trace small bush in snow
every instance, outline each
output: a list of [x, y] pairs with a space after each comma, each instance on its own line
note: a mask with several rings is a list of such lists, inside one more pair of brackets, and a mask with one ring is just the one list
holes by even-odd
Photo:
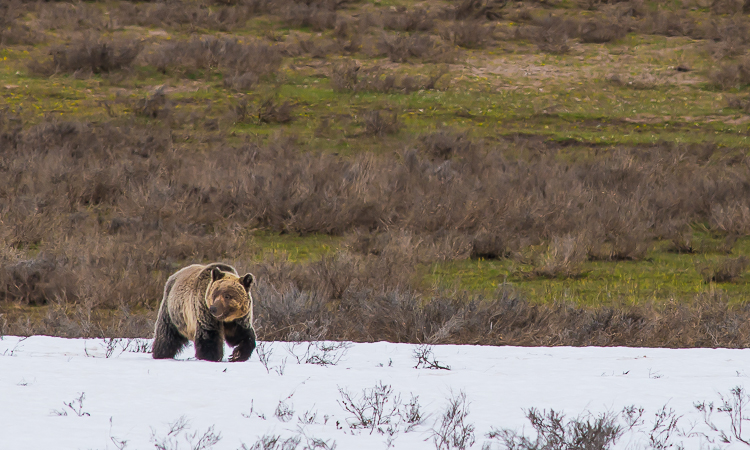
[[[713, 402], [708, 403], [704, 402], [694, 404], [695, 408], [703, 414], [705, 424], [709, 427], [711, 435], [702, 433], [705, 438], [712, 443], [717, 439], [722, 443], [727, 444], [734, 442], [738, 442], [750, 447], [750, 436], [746, 436], [743, 432], [743, 423], [749, 422], [750, 418], [744, 415], [750, 399], [750, 395], [747, 394], [743, 387], [737, 386], [731, 390], [729, 396], [720, 395], [721, 401], [721, 405], [715, 407]], [[712, 415], [714, 411], [726, 414], [730, 420], [730, 431], [721, 429], [713, 422]]]
[[[85, 393], [81, 392], [78, 398], [75, 399], [70, 402], [64, 402], [64, 405], [79, 417], [90, 416], [88, 412], [83, 411], [83, 401], [85, 398]], [[67, 410], [63, 408], [62, 410], [53, 410], [52, 413], [59, 416], [68, 416]]]
[[[218, 443], [221, 439], [220, 433], [215, 433], [213, 426], [209, 427], [200, 437], [198, 431], [190, 433], [190, 425], [185, 416], [182, 416], [174, 422], [169, 424], [169, 430], [164, 437], [157, 436], [156, 431], [152, 429], [151, 441], [157, 450], [180, 450], [184, 448], [191, 450], [206, 450], [211, 448]], [[186, 444], [186, 448], [181, 445], [182, 440]]]
[[421, 407], [419, 403], [419, 397], [412, 395], [410, 400], [406, 405], [405, 403], [401, 418], [407, 425], [405, 431], [408, 432], [413, 430], [413, 428], [424, 423], [428, 416], [421, 411]]
[[294, 436], [283, 440], [280, 435], [264, 435], [259, 438], [252, 446], [248, 447], [243, 443], [240, 450], [295, 450], [301, 441], [301, 436]]
[[436, 422], [432, 432], [433, 441], [437, 450], [448, 450], [452, 449], [463, 450], [470, 447], [475, 443], [474, 426], [465, 422], [465, 420], [469, 413], [465, 393], [461, 392], [459, 395], [450, 399], [441, 419]]
[[14, 356], [14, 354], [19, 348], [22, 342], [29, 338], [28, 337], [24, 337], [20, 339], [19, 339], [14, 347], [10, 351], [7, 349], [3, 352], [2, 356]]
[[309, 410], [304, 412], [301, 416], [298, 416], [298, 420], [300, 424], [314, 424], [316, 420], [317, 416], [317, 411], [316, 411]]
[[134, 339], [127, 339], [125, 346], [125, 351], [133, 353], [152, 353], [152, 341], [148, 339], [132, 338]]
[[242, 416], [246, 418], [252, 418], [254, 415], [258, 417], [263, 420], [267, 420], [265, 414], [261, 413], [255, 412], [254, 407], [254, 400], [251, 400], [251, 403], [250, 412], [246, 414], [247, 413], [241, 413]]
[[259, 360], [269, 374], [271, 369], [269, 368], [270, 358], [273, 352], [273, 349], [267, 347], [267, 343], [258, 341], [256, 344], [256, 352]]
[[450, 370], [450, 366], [443, 365], [435, 359], [433, 352], [432, 346], [428, 345], [420, 345], [414, 350], [413, 355], [417, 362], [414, 368], [422, 368], [437, 369]]
[[294, 417], [294, 412], [293, 405], [288, 405], [284, 400], [280, 400], [278, 404], [274, 414], [280, 421], [284, 422], [288, 422]]
[[[400, 395], [393, 395], [393, 388], [380, 382], [371, 389], [364, 389], [361, 398], [357, 398], [344, 389], [339, 388], [341, 399], [338, 403], [354, 417], [347, 420], [350, 429], [365, 428], [370, 428], [370, 434], [376, 430], [382, 434], [389, 431], [389, 426], [397, 424], [400, 418], [399, 411], [401, 402]], [[395, 429], [391, 427], [391, 432]]]
[[658, 450], [673, 448], [676, 445], [672, 442], [672, 438], [680, 433], [677, 426], [679, 421], [682, 416], [677, 416], [675, 411], [672, 409], [667, 410], [667, 406], [665, 404], [660, 410], [655, 413], [655, 417], [649, 432], [649, 443], [652, 448]]
[[[316, 342], [299, 343], [295, 342], [287, 345], [287, 350], [296, 360], [298, 364], [314, 364], [326, 366], [331, 365], [336, 365], [343, 357], [351, 346], [351, 344], [346, 342], [334, 342], [314, 341]], [[298, 355], [297, 347], [303, 347], [306, 343], [306, 348]]]
[[121, 354], [127, 348], [127, 344], [123, 345], [123, 339], [117, 338], [105, 338], [104, 341], [105, 354], [105, 358], [110, 358], [115, 352], [119, 348], [123, 348], [120, 351]]
[[535, 437], [531, 438], [508, 429], [492, 430], [487, 436], [492, 439], [500, 439], [507, 450], [517, 450], [556, 449], [562, 450], [585, 449], [596, 449], [605, 450], [611, 447], [622, 434], [623, 430], [617, 423], [618, 419], [617, 415], [602, 414], [595, 418], [590, 415], [566, 420], [565, 415], [552, 410], [541, 412], [534, 407], [526, 411], [526, 415], [536, 433]]
[[304, 438], [305, 442], [302, 450], [333, 450], [337, 447], [335, 441], [331, 442], [317, 438], [308, 436], [303, 433], [284, 439], [279, 435], [265, 435], [260, 437], [252, 446], [242, 445], [239, 450], [296, 450]]

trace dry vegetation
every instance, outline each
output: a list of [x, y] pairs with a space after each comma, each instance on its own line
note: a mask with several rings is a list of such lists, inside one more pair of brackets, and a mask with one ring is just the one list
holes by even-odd
[[[586, 262], [646, 261], [655, 243], [668, 242], [665, 252], [731, 254], [736, 240], [750, 235], [750, 166], [746, 148], [665, 139], [649, 144], [568, 143], [519, 134], [476, 138], [471, 127], [484, 125], [481, 113], [471, 103], [431, 116], [429, 125], [414, 118], [416, 95], [438, 95], [466, 90], [466, 72], [456, 64], [489, 51], [528, 49], [559, 57], [582, 45], [606, 45], [636, 36], [689, 36], [715, 68], [700, 75], [708, 89], [733, 90], [722, 102], [730, 109], [748, 112], [750, 26], [743, 3], [712, 2], [709, 20], [699, 20], [694, 9], [652, 8], [639, 1], [587, 3], [585, 16], [528, 3], [457, 1], [419, 7], [377, 8], [363, 2], [324, 0], [218, 0], [155, 2], [9, 2], [0, 8], [0, 46], [12, 50], [25, 45], [40, 58], [23, 59], [31, 80], [95, 80], [100, 85], [140, 92], [100, 102], [110, 117], [84, 118], [75, 114], [34, 117], [8, 103], [0, 115], [0, 334], [53, 334], [65, 336], [150, 336], [164, 281], [174, 271], [188, 262], [224, 260], [258, 275], [256, 314], [261, 339], [345, 339], [359, 341], [541, 345], [744, 346], [750, 342], [750, 310], [731, 302], [716, 283], [739, 283], [749, 264], [746, 255], [735, 255], [696, 268], [709, 289], [690, 299], [588, 307], [562, 302], [540, 304], [505, 282], [493, 293], [466, 292], [424, 282], [424, 268], [445, 261], [513, 260], [516, 279], [578, 279], [587, 276]], [[289, 236], [320, 234], [342, 237], [339, 250], [302, 262], [264, 252], [255, 236], [258, 230]], [[323, 101], [333, 111], [309, 123], [311, 98], [286, 97], [295, 70], [328, 83]], [[231, 103], [212, 102], [185, 94], [189, 82], [222, 92]], [[344, 153], [318, 145], [339, 133], [364, 150]], [[713, 249], [693, 242], [692, 229], [698, 226], [725, 242]], [[353, 114], [334, 112], [335, 96], [363, 102]], [[554, 113], [536, 106], [527, 120], [543, 123]], [[653, 83], [635, 86], [616, 75], [610, 79], [620, 88], [654, 89]], [[279, 127], [251, 136], [247, 127]], [[332, 131], [329, 120], [354, 125]], [[309, 136], [286, 132], [291, 125]]]

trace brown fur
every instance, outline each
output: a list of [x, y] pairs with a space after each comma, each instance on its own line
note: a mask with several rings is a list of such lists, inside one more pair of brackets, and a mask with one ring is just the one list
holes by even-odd
[[157, 359], [174, 357], [189, 340], [195, 342], [196, 358], [217, 361], [223, 359], [223, 342], [236, 346], [230, 360], [239, 361], [248, 359], [255, 346], [255, 335], [252, 325], [252, 299], [249, 289], [255, 279], [250, 273], [240, 278], [234, 268], [226, 264], [215, 263], [207, 265], [191, 265], [180, 270], [171, 276], [167, 281], [155, 329], [153, 355]]

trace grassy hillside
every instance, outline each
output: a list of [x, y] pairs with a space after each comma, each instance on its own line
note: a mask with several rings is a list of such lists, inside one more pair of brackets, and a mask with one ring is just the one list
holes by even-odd
[[750, 3], [739, 1], [468, 1], [224, 0], [23, 2], [17, 0], [0, 5], [0, 334], [44, 333], [68, 336], [149, 336], [166, 277], [186, 263], [222, 260], [259, 275], [256, 301], [259, 335], [267, 339], [311, 338], [512, 344], [746, 346], [749, 338], [750, 176], [748, 145], [750, 114]]

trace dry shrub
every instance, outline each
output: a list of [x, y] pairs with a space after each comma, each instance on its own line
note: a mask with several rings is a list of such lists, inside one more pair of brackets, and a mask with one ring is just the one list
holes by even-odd
[[101, 30], [107, 27], [108, 21], [96, 4], [80, 2], [55, 2], [38, 8], [38, 23], [43, 29], [50, 30]]
[[716, 282], [730, 282], [734, 281], [744, 273], [750, 264], [750, 260], [746, 256], [742, 256], [735, 258], [724, 258], [713, 263], [704, 264], [699, 266], [699, 271], [705, 283]]
[[453, 5], [444, 9], [442, 14], [443, 18], [450, 20], [475, 20], [479, 19], [498, 20], [502, 18], [504, 13], [503, 9], [508, 3], [502, 0], [454, 0]]
[[706, 25], [705, 33], [705, 37], [708, 41], [707, 46], [708, 51], [714, 59], [720, 59], [730, 57], [736, 57], [745, 53], [750, 43], [750, 26], [744, 17], [735, 17], [727, 19], [713, 20]]
[[44, 40], [44, 35], [34, 30], [25, 24], [21, 23], [21, 19], [28, 10], [18, 3], [11, 1], [0, 4], [0, 46], [15, 45], [34, 45]]
[[580, 236], [567, 235], [563, 237], [555, 236], [548, 245], [546, 251], [538, 257], [535, 266], [530, 275], [546, 278], [573, 278], [582, 276], [584, 273], [581, 265], [586, 261], [587, 255], [587, 249], [585, 243]]
[[422, 35], [412, 35], [408, 36], [383, 34], [378, 43], [378, 47], [382, 54], [387, 55], [392, 62], [405, 62], [412, 58], [421, 58], [441, 51], [436, 49], [436, 45], [434, 41], [430, 36]]
[[246, 26], [248, 20], [260, 14], [275, 12], [277, 3], [270, 0], [248, 0], [226, 1], [219, 0], [209, 7], [201, 2], [197, 2], [181, 0], [172, 0], [165, 2], [122, 2], [109, 11], [110, 26], [129, 26], [134, 25], [150, 27], [182, 29], [191, 32], [200, 29], [228, 32]]
[[390, 231], [379, 233], [369, 233], [358, 231], [348, 237], [346, 247], [349, 251], [363, 255], [373, 255], [389, 259], [395, 258], [413, 264], [418, 262], [428, 264], [438, 261], [449, 261], [465, 259], [471, 255], [472, 249], [472, 243], [469, 237], [458, 233], [445, 231], [427, 234], [422, 233], [416, 234], [412, 232], [400, 230]]
[[362, 67], [353, 61], [344, 61], [335, 65], [332, 68], [331, 82], [334, 90], [338, 92], [352, 91], [356, 91], [359, 84], [360, 70]]
[[[45, 36], [44, 35], [35, 31], [26, 25], [14, 22], [8, 26], [3, 26], [0, 23], [0, 46], [19, 45], [35, 45], [45, 41]], [[0, 11], [0, 15], [3, 15], [2, 11]]]
[[712, 227], [717, 230], [726, 233], [744, 235], [750, 233], [750, 206], [745, 202], [735, 200], [724, 204], [714, 204], [710, 206], [709, 220]]
[[438, 158], [444, 160], [450, 159], [456, 156], [465, 156], [470, 152], [476, 151], [476, 145], [467, 137], [466, 133], [461, 133], [448, 129], [443, 129], [420, 136], [420, 140], [423, 149], [426, 153], [434, 158]]
[[540, 50], [547, 53], [560, 54], [567, 53], [570, 49], [568, 40], [579, 36], [579, 25], [575, 20], [550, 15], [536, 21], [532, 36], [532, 40]]
[[581, 25], [580, 36], [581, 42], [586, 43], [604, 43], [622, 39], [626, 33], [626, 28], [617, 21], [615, 20], [592, 19], [585, 22]]
[[382, 257], [341, 255], [296, 267], [279, 260], [263, 261], [250, 269], [258, 276], [258, 297], [265, 299], [255, 306], [259, 337], [270, 340], [329, 339], [363, 341], [375, 341], [496, 345], [533, 345], [695, 347], [710, 346], [745, 347], [750, 339], [749, 313], [744, 308], [728, 308], [720, 290], [699, 295], [691, 302], [636, 306], [617, 305], [594, 308], [581, 308], [567, 303], [533, 304], [522, 299], [508, 286], [503, 284], [493, 296], [469, 299], [455, 293], [452, 298], [435, 295], [426, 296], [409, 289], [408, 282], [400, 275], [413, 273], [407, 261]]
[[456, 61], [458, 57], [458, 53], [455, 48], [445, 43], [442, 39], [431, 36], [420, 34], [405, 35], [397, 34], [389, 34], [383, 33], [373, 46], [366, 49], [367, 53], [372, 57], [383, 56], [387, 56], [393, 62], [405, 62], [417, 58], [423, 62], [436, 63], [452, 63]]
[[338, 17], [337, 13], [327, 8], [314, 5], [309, 5], [302, 3], [294, 3], [283, 9], [282, 18], [285, 23], [292, 27], [299, 28], [303, 27], [312, 29], [314, 31], [322, 31], [336, 27]]
[[331, 54], [335, 54], [344, 51], [356, 51], [358, 45], [355, 38], [351, 38], [349, 41], [341, 40], [334, 40], [323, 37], [313, 36], [295, 33], [292, 33], [282, 47], [283, 53], [288, 56], [297, 56], [306, 54], [314, 58], [324, 58]]
[[507, 242], [510, 240], [508, 236], [504, 235], [501, 230], [495, 231], [479, 230], [472, 238], [470, 256], [473, 259], [489, 259], [491, 260], [504, 258], [510, 255]]
[[460, 47], [473, 49], [484, 48], [492, 39], [494, 28], [492, 25], [487, 25], [481, 21], [477, 20], [463, 20], [449, 23], [446, 27], [441, 27], [440, 32], [442, 38]]
[[294, 108], [290, 102], [286, 101], [280, 104], [276, 102], [273, 98], [269, 98], [262, 103], [259, 108], [258, 117], [259, 122], [264, 123], [287, 123], [293, 120], [293, 116], [292, 116]]
[[[306, 153], [287, 140], [271, 140], [267, 145], [207, 143], [199, 147], [173, 147], [171, 134], [166, 128], [50, 121], [19, 131], [11, 120], [1, 119], [0, 136], [7, 136], [0, 159], [0, 241], [4, 260], [0, 286], [4, 332], [93, 335], [148, 334], [167, 276], [189, 262], [223, 260], [259, 274], [258, 319], [265, 337], [282, 339], [309, 334], [334, 339], [534, 345], [747, 345], [747, 311], [728, 309], [724, 296], [705, 297], [684, 305], [580, 309], [567, 304], [530, 305], [506, 289], [487, 299], [470, 299], [455, 293], [445, 296], [424, 286], [414, 268], [420, 263], [471, 257], [496, 258], [545, 242], [550, 246], [548, 270], [570, 275], [580, 253], [568, 253], [564, 236], [581, 236], [589, 253], [606, 259], [639, 258], [653, 238], [692, 223], [708, 223], [711, 231], [746, 236], [750, 229], [750, 168], [714, 146], [664, 146], [613, 149], [600, 156], [577, 161], [559, 157], [552, 146], [518, 140], [513, 149], [501, 145], [480, 151], [450, 149], [450, 160], [415, 150], [341, 157], [328, 152]], [[257, 228], [290, 233], [359, 234], [350, 250], [312, 263], [292, 264], [282, 260], [259, 263], [242, 230]], [[15, 304], [47, 303], [40, 315], [11, 316]], [[527, 160], [506, 156], [534, 151], [536, 156]]]
[[[706, 222], [719, 232], [745, 235], [750, 227], [750, 191], [745, 182], [749, 168], [717, 153], [716, 148], [654, 146], [645, 151], [621, 148], [604, 158], [574, 163], [559, 162], [551, 149], [532, 161], [506, 159], [502, 148], [475, 151], [465, 138], [444, 130], [422, 139], [423, 152], [405, 152], [397, 158], [373, 158], [367, 155], [349, 159], [301, 152], [291, 142], [279, 141], [262, 147], [250, 145], [232, 147], [221, 145], [206, 154], [183, 155], [179, 166], [162, 173], [145, 164], [154, 157], [164, 165], [173, 163], [170, 143], [155, 135], [151, 140], [141, 132], [127, 139], [117, 129], [103, 141], [103, 129], [89, 124], [51, 123], [32, 128], [16, 138], [16, 152], [61, 148], [34, 163], [46, 165], [32, 168], [8, 159], [3, 165], [15, 188], [3, 198], [15, 198], [22, 218], [31, 217], [39, 199], [57, 192], [68, 192], [66, 207], [105, 204], [116, 208], [144, 201], [157, 186], [170, 186], [169, 196], [191, 207], [205, 219], [192, 218], [185, 223], [215, 225], [215, 220], [242, 220], [246, 226], [301, 233], [317, 232], [339, 234], [361, 227], [376, 228], [388, 224], [421, 234], [452, 230], [473, 238], [483, 232], [510, 237], [503, 245], [514, 249], [519, 242], [540, 242], [587, 230], [592, 255], [604, 259], [639, 259], [644, 253], [653, 235], [665, 236], [665, 230], [685, 223]], [[392, 114], [371, 111], [359, 118], [372, 134], [390, 133], [397, 127]], [[43, 175], [49, 189], [19, 196], [15, 194], [33, 174]], [[41, 227], [18, 226], [25, 242], [34, 242], [47, 231]], [[235, 180], [237, 187], [230, 189], [225, 180]], [[222, 152], [219, 160], [210, 157], [211, 152]], [[77, 167], [85, 161], [84, 172]]]
[[715, 14], [733, 14], [742, 13], [744, 8], [746, 4], [745, 0], [711, 0], [711, 12]]
[[367, 135], [382, 136], [396, 133], [400, 130], [401, 124], [398, 118], [397, 112], [393, 111], [377, 110], [363, 112], [364, 133]]
[[283, 0], [277, 3], [283, 4], [286, 3], [295, 6], [305, 6], [312, 7], [324, 10], [335, 11], [347, 7], [350, 3], [355, 3], [359, 0], [286, 0], [286, 2]]
[[164, 86], [157, 89], [154, 93], [142, 99], [138, 100], [135, 104], [135, 114], [142, 117], [157, 119], [165, 119], [169, 117], [173, 109], [171, 103], [164, 92]]
[[671, 237], [669, 246], [665, 249], [669, 252], [681, 254], [690, 254], [695, 253], [696, 249], [693, 244], [693, 235], [691, 229], [676, 231]]
[[363, 36], [366, 36], [368, 27], [371, 26], [367, 15], [355, 21], [344, 18], [340, 18], [336, 25], [334, 33], [337, 43], [343, 52], [348, 53], [355, 53], [362, 49], [363, 43]]
[[709, 72], [709, 78], [712, 84], [721, 89], [727, 90], [745, 85], [750, 84], [750, 57], [746, 57], [736, 62], [722, 64], [719, 68]]
[[667, 11], [659, 10], [650, 14], [637, 26], [642, 33], [669, 36], [685, 36], [700, 37], [701, 31], [694, 19], [689, 16], [683, 11]]
[[640, 90], [644, 90], [653, 89], [659, 85], [664, 85], [669, 83], [659, 79], [651, 73], [647, 72], [645, 72], [635, 75], [615, 73], [607, 77], [608, 81], [620, 86]]
[[129, 68], [142, 49], [140, 42], [132, 39], [125, 39], [103, 40], [100, 36], [90, 35], [85, 35], [67, 45], [54, 47], [49, 53], [53, 56], [51, 61], [38, 62], [34, 61], [28, 65], [33, 72], [46, 75], [62, 72], [73, 73], [84, 75], [106, 73], [118, 70]]
[[413, 10], [407, 10], [403, 6], [394, 11], [387, 11], [380, 14], [379, 20], [384, 28], [401, 32], [427, 32], [432, 30], [435, 25], [435, 19], [434, 15], [428, 11], [421, 8], [417, 8]]
[[22, 259], [19, 252], [15, 252], [5, 249], [0, 267], [0, 301], [11, 301], [16, 304], [25, 305], [44, 305], [56, 300], [67, 301], [75, 301], [78, 295], [78, 286], [75, 275], [70, 269], [70, 264], [52, 255], [40, 254], [32, 259]]
[[727, 96], [727, 105], [728, 107], [744, 111], [746, 113], [750, 113], [750, 100], [747, 96], [743, 97], [734, 95], [732, 96]]
[[145, 55], [145, 61], [165, 73], [173, 71], [182, 72], [189, 72], [197, 70], [217, 70], [223, 74], [225, 85], [237, 89], [249, 89], [262, 77], [275, 73], [281, 63], [281, 55], [277, 49], [268, 45], [258, 42], [244, 43], [235, 38], [217, 38], [209, 36], [200, 38], [194, 38], [188, 41], [176, 40], [160, 44]]
[[619, 2], [615, 3], [614, 14], [625, 20], [632, 18], [642, 18], [647, 16], [650, 12], [648, 4], [643, 0], [628, 0], [630, 1]]
[[397, 92], [408, 93], [421, 90], [431, 90], [438, 89], [437, 83], [449, 72], [446, 66], [437, 67], [429, 76], [416, 76], [396, 74], [382, 70], [378, 66], [362, 70], [360, 66], [352, 61], [344, 61], [333, 66], [331, 77], [331, 83], [334, 90], [338, 92]]

